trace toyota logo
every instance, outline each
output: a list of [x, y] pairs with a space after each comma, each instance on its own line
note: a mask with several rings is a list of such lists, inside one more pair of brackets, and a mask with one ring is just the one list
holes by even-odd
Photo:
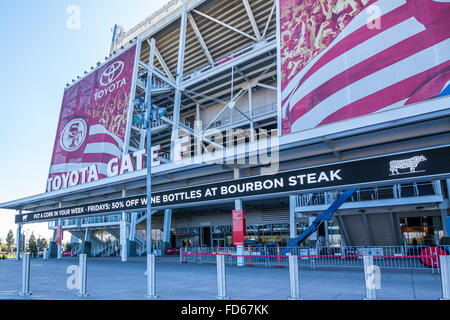
[[116, 79], [117, 79], [122, 72], [124, 68], [124, 63], [121, 61], [116, 61], [107, 68], [103, 73], [99, 81], [102, 86], [106, 86], [110, 84]]

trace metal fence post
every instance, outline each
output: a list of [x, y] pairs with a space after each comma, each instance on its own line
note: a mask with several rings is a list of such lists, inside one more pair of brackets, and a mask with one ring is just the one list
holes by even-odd
[[289, 259], [289, 263], [290, 285], [290, 296], [287, 298], [290, 300], [301, 300], [300, 293], [299, 282], [299, 278], [298, 271], [299, 273], [298, 264], [298, 259], [297, 255], [292, 255], [291, 253], [287, 253]]
[[373, 284], [373, 275], [374, 271], [373, 266], [373, 256], [365, 255], [363, 257], [364, 268], [365, 282], [365, 289], [366, 293], [365, 298], [367, 300], [375, 300], [376, 298], [376, 289], [374, 285]]
[[22, 296], [28, 296], [32, 294], [29, 289], [30, 285], [30, 254], [28, 253], [23, 253], [22, 258], [22, 286], [21, 291], [19, 294]]
[[184, 262], [183, 261], [183, 247], [180, 247], [180, 263]]
[[440, 266], [442, 290], [442, 299], [445, 300], [450, 300], [450, 256], [448, 255], [441, 255], [440, 258]]
[[156, 294], [156, 272], [155, 265], [156, 257], [154, 253], [150, 253], [152, 254], [147, 255], [147, 264], [150, 268], [150, 276], [147, 275], [147, 297], [151, 299], [155, 299], [159, 297]]
[[79, 257], [79, 283], [80, 285], [79, 292], [78, 296], [82, 297], [86, 297], [88, 296], [87, 289], [87, 254], [80, 254]]
[[217, 299], [220, 300], [225, 300], [230, 299], [227, 295], [226, 281], [225, 266], [225, 259], [224, 255], [218, 255], [220, 254], [216, 255], [217, 267], [217, 274], [218, 292]]
[[244, 266], [244, 255], [243, 257], [244, 251], [244, 246], [242, 245], [238, 245], [236, 246], [237, 260], [237, 266]]

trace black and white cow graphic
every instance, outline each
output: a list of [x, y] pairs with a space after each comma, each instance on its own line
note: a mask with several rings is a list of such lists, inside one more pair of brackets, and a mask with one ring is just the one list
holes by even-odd
[[420, 155], [422, 156], [416, 156], [408, 159], [391, 161], [390, 164], [389, 162], [390, 166], [391, 175], [396, 175], [400, 174], [399, 169], [405, 169], [409, 168], [410, 172], [408, 173], [414, 173], [416, 168], [417, 168], [420, 163], [427, 160], [426, 156]]

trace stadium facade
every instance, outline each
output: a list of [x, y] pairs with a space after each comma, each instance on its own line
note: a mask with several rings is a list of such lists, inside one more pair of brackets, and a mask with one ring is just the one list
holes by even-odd
[[[255, 196], [217, 197], [213, 201], [199, 202], [193, 201], [157, 206], [152, 213], [152, 238], [155, 249], [190, 246], [233, 246], [233, 210], [242, 210], [246, 228], [245, 243], [285, 245], [309, 226], [316, 216], [328, 208], [344, 190], [354, 186], [356, 192], [304, 244], [310, 246], [386, 246], [418, 243], [427, 245], [438, 244], [448, 235], [450, 180], [449, 161], [444, 151], [439, 159], [420, 158], [422, 151], [447, 148], [450, 143], [449, 51], [449, 3], [438, 1], [296, 0], [174, 0], [128, 31], [116, 24], [109, 56], [78, 81], [68, 85], [65, 91], [50, 170], [45, 193], [1, 204], [1, 208], [17, 210], [20, 215], [145, 194], [147, 171], [145, 165], [146, 134], [138, 101], [148, 101], [166, 110], [166, 114], [152, 124], [152, 191], [156, 193], [204, 185], [209, 186], [235, 180], [300, 169], [347, 164], [349, 175], [359, 176], [363, 170], [356, 170], [358, 161], [393, 155], [396, 160], [380, 171], [380, 180], [339, 186], [331, 182], [340, 178], [338, 170], [297, 177], [298, 181], [321, 186], [281, 192], [264, 192]], [[122, 211], [118, 208], [99, 215], [91, 214], [79, 217], [46, 217], [54, 234], [51, 255], [60, 255], [56, 247], [61, 230], [71, 232], [75, 253], [83, 251], [93, 256], [138, 255], [145, 253], [147, 212], [143, 209]], [[427, 161], [442, 164], [443, 175], [415, 175]], [[394, 183], [381, 179], [382, 170], [399, 180]], [[403, 160], [402, 153], [417, 153]], [[19, 220], [19, 234], [21, 225], [30, 221]]]

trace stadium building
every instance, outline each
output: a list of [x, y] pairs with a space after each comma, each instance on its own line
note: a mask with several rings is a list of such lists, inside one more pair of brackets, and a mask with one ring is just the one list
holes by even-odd
[[[285, 245], [303, 231], [346, 190], [356, 188], [355, 193], [302, 245], [313, 246], [388, 246], [418, 243], [428, 245], [438, 244], [448, 235], [450, 180], [448, 149], [450, 142], [449, 56], [450, 52], [450, 3], [441, 1], [389, 0], [226, 0], [174, 0], [128, 31], [115, 25], [109, 57], [80, 79], [65, 88], [46, 192], [1, 204], [0, 208], [17, 210], [18, 233], [24, 223], [47, 221], [54, 234], [50, 256], [60, 256], [60, 230], [70, 231], [74, 245], [73, 254], [84, 252], [94, 256], [145, 254], [147, 213], [144, 208], [125, 210], [111, 201], [100, 214], [102, 202], [146, 194], [147, 172], [145, 163], [146, 131], [141, 114], [142, 102], [150, 102], [166, 111], [152, 125], [152, 193], [161, 194], [162, 204], [155, 197], [155, 208], [152, 213], [152, 236], [154, 248], [164, 253], [165, 248], [233, 246], [233, 210], [242, 210], [245, 221], [245, 244]], [[196, 201], [195, 187], [213, 189], [233, 181], [237, 182], [209, 200]], [[289, 180], [270, 180], [271, 175], [296, 172]], [[170, 199], [167, 190], [179, 190], [184, 199]], [[69, 208], [83, 204], [93, 204], [85, 210]], [[302, 175], [298, 170], [314, 170]]]

